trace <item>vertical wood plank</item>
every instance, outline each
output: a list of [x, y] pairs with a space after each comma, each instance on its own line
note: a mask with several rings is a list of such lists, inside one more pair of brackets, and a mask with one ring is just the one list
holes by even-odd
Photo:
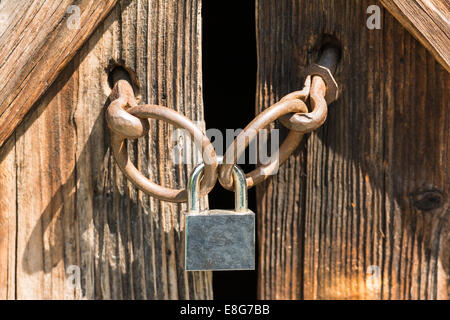
[[[14, 165], [3, 161], [5, 167], [12, 166], [17, 170], [17, 178], [2, 167], [1, 172], [17, 183], [17, 211], [7, 213], [18, 216], [17, 255], [17, 298], [52, 299], [212, 299], [211, 273], [203, 272], [185, 273], [184, 267], [183, 236], [184, 221], [181, 211], [186, 206], [162, 202], [142, 193], [126, 180], [116, 165], [110, 151], [109, 134], [104, 117], [107, 99], [111, 89], [108, 82], [108, 68], [115, 63], [123, 65], [137, 75], [141, 103], [157, 103], [174, 109], [196, 121], [203, 120], [203, 105], [201, 91], [201, 54], [200, 1], [122, 0], [89, 39], [16, 132], [16, 159]], [[174, 128], [162, 122], [152, 121], [150, 136], [129, 143], [130, 157], [151, 180], [172, 188], [184, 188], [191, 165], [174, 163], [170, 153], [177, 147], [170, 138]], [[80, 283], [73, 282], [78, 267], [80, 272]]]
[[75, 190], [75, 152], [74, 129], [69, 123], [72, 111], [72, 98], [76, 83], [68, 77], [74, 71], [72, 63], [65, 73], [43, 98], [37, 107], [16, 131], [17, 203], [17, 299], [75, 299], [75, 293], [66, 280], [66, 269], [72, 265], [77, 265], [77, 241], [73, 228], [76, 223], [74, 196]]
[[367, 9], [373, 1], [309, 1], [297, 0], [275, 1], [258, 0], [257, 8], [258, 55], [259, 59], [257, 111], [266, 108], [285, 94], [302, 87], [301, 70], [315, 60], [315, 48], [326, 33], [341, 41], [344, 56], [335, 76], [343, 91], [339, 101], [330, 106], [329, 117], [325, 125], [308, 137], [306, 144], [273, 179], [258, 188], [258, 211], [261, 215], [259, 227], [260, 245], [259, 297], [267, 299], [448, 299], [449, 258], [450, 254], [448, 243], [450, 211], [448, 202], [449, 182], [449, 134], [448, 94], [450, 87], [450, 76], [434, 59], [387, 11], [382, 10], [382, 30], [370, 30], [366, 27]]
[[6, 142], [0, 152], [0, 299], [14, 299], [16, 292], [16, 280], [15, 276], [16, 266], [16, 227], [17, 212], [16, 208], [17, 204], [16, 187], [17, 187], [16, 178], [16, 160], [15, 139], [14, 135]]

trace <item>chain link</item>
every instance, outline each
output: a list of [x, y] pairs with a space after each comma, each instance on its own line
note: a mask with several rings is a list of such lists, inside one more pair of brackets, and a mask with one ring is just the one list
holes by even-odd
[[200, 189], [201, 195], [207, 195], [214, 187], [217, 180], [218, 161], [214, 148], [207, 136], [189, 119], [176, 111], [162, 106], [154, 105], [137, 105], [134, 95], [132, 87], [128, 81], [121, 79], [116, 82], [110, 97], [114, 99], [109, 106], [106, 113], [106, 118], [108, 125], [111, 129], [111, 146], [114, 157], [120, 169], [131, 182], [138, 188], [144, 192], [161, 200], [173, 202], [186, 202], [188, 199], [188, 193], [186, 189], [179, 190], [163, 187], [152, 182], [148, 179], [133, 165], [128, 156], [126, 139], [136, 139], [148, 134], [149, 130], [149, 123], [148, 118], [152, 118], [165, 121], [179, 128], [187, 130], [200, 150], [202, 150], [203, 160], [205, 167]]

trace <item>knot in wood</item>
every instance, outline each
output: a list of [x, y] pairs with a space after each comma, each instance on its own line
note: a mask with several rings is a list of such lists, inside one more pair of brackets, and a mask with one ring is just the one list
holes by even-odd
[[410, 195], [410, 199], [413, 207], [421, 211], [428, 212], [442, 207], [445, 201], [445, 197], [442, 191], [435, 189], [422, 189], [415, 192]]

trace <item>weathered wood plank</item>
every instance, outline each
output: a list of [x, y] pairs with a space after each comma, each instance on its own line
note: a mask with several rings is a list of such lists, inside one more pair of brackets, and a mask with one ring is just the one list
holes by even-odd
[[279, 174], [257, 189], [259, 224], [258, 230], [260, 247], [259, 298], [270, 299], [449, 299], [450, 249], [449, 243], [450, 223], [450, 210], [448, 198], [450, 184], [449, 169], [450, 119], [448, 108], [450, 76], [424, 47], [418, 42], [386, 11], [382, 10], [383, 23], [381, 31], [366, 29], [367, 9], [374, 2], [366, 0], [356, 1], [258, 0], [257, 5], [257, 24], [259, 65], [257, 95], [257, 111], [266, 108], [289, 92], [302, 87], [301, 71], [315, 59], [315, 49], [325, 34], [332, 35], [340, 41], [344, 56], [335, 76], [343, 91], [340, 99], [330, 107], [328, 120], [322, 128], [310, 135], [305, 146], [281, 168]]
[[[61, 71], [74, 56], [78, 50], [99, 24], [108, 14], [118, 0], [103, 0], [99, 1], [83, 0], [74, 1], [70, 0], [55, 1], [35, 0], [19, 0], [17, 1], [3, 1], [0, 5], [0, 78], [2, 82], [0, 86], [0, 147], [22, 120], [31, 107], [49, 87]], [[68, 10], [73, 4], [79, 11]]]
[[15, 135], [17, 177], [15, 181], [16, 191], [17, 240], [16, 299], [76, 299], [76, 291], [68, 285], [66, 270], [69, 266], [78, 265], [77, 234], [71, 231], [76, 224], [76, 216], [74, 199], [75, 187], [75, 128], [69, 124], [73, 106], [72, 99], [76, 83], [69, 80], [67, 75], [74, 71], [72, 62], [72, 70], [68, 68], [65, 79], [61, 77], [43, 98], [18, 129]]
[[16, 263], [15, 259], [16, 255], [16, 201], [16, 159], [14, 141], [11, 139], [0, 151], [0, 300], [15, 299], [15, 275]]
[[450, 72], [450, 3], [446, 0], [380, 0], [381, 2], [398, 21], [406, 28], [426, 47], [448, 72]]
[[[17, 282], [15, 298], [55, 299], [212, 299], [212, 277], [210, 272], [184, 272], [183, 232], [184, 222], [181, 210], [186, 206], [162, 202], [143, 194], [125, 179], [112, 158], [109, 145], [109, 133], [104, 116], [107, 98], [111, 90], [108, 83], [108, 68], [115, 61], [135, 72], [140, 84], [141, 102], [162, 104], [177, 110], [196, 121], [203, 121], [203, 109], [201, 82], [201, 54], [200, 1], [122, 0], [93, 34], [0, 151], [6, 155], [0, 165], [0, 177], [6, 176], [17, 191], [12, 207], [4, 200], [12, 195], [0, 194], [0, 208], [9, 208], [0, 214], [0, 218], [13, 216], [18, 221], [17, 250], [15, 254], [18, 269], [12, 273]], [[175, 145], [169, 138], [175, 128], [164, 123], [152, 121], [150, 136], [129, 143], [130, 156], [140, 169], [154, 181], [175, 188], [183, 187], [192, 166], [174, 163], [170, 155]], [[0, 261], [6, 254], [3, 248], [16, 246], [13, 236], [11, 242], [0, 242]], [[80, 271], [80, 284], [72, 287], [71, 276], [78, 267]], [[9, 185], [0, 183], [1, 191]], [[14, 281], [7, 280], [7, 285], [14, 285]], [[7, 227], [15, 229], [12, 221]]]

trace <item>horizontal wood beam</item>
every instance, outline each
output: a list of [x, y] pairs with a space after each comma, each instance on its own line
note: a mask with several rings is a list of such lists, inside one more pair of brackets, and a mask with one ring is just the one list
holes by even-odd
[[56, 1], [34, 0], [19, 0], [15, 1], [4, 1], [0, 5], [0, 147], [4, 143], [34, 104], [50, 86], [57, 76], [114, 6], [118, 0], [100, 0], [96, 1], [86, 0], [66, 0]]
[[392, 15], [427, 48], [445, 69], [450, 73], [450, 5], [448, 0], [380, 0], [381, 2]]

